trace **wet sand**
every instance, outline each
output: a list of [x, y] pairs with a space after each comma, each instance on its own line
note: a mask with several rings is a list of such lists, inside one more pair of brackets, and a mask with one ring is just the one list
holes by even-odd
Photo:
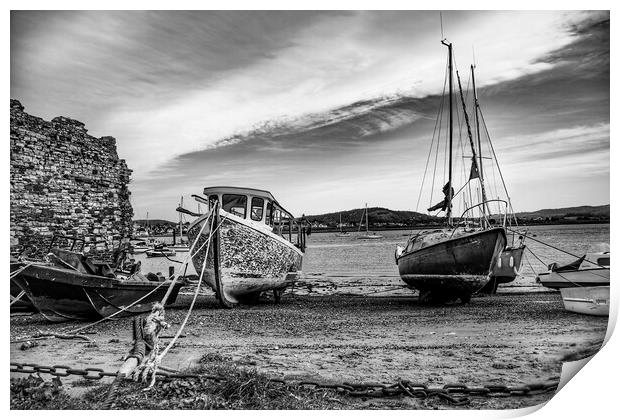
[[[163, 362], [165, 366], [178, 369], [191, 368], [204, 353], [217, 353], [229, 357], [239, 365], [257, 369], [271, 376], [289, 378], [310, 378], [321, 381], [378, 382], [390, 384], [400, 379], [426, 383], [430, 386], [458, 383], [470, 385], [498, 384], [515, 385], [559, 379], [563, 359], [573, 354], [587, 355], [599, 348], [606, 333], [607, 319], [565, 312], [558, 292], [516, 293], [473, 297], [471, 303], [446, 306], [428, 306], [420, 304], [415, 296], [402, 293], [364, 296], [358, 295], [313, 295], [285, 294], [280, 304], [275, 304], [267, 297], [256, 306], [240, 306], [232, 310], [220, 309], [213, 296], [200, 297], [181, 338]], [[48, 339], [40, 341], [37, 347], [20, 351], [20, 344], [11, 344], [11, 361], [68, 365], [76, 368], [97, 367], [116, 372], [131, 344], [131, 319], [101, 323], [87, 331], [96, 346], [77, 340]], [[11, 339], [42, 331], [56, 331], [86, 325], [78, 322], [50, 324], [40, 315], [11, 317]], [[516, 408], [534, 405], [548, 400], [553, 394], [480, 400], [467, 408]], [[164, 335], [173, 336], [185, 316], [190, 297], [182, 296], [165, 314], [171, 327]], [[391, 403], [370, 400], [360, 404], [389, 407]], [[411, 401], [411, 408], [420, 403]]]

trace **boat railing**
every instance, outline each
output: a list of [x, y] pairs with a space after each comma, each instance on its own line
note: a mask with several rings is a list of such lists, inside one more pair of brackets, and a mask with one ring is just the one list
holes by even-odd
[[[51, 240], [47, 251], [49, 254], [56, 243], [57, 244], [60, 240], [65, 239], [69, 245], [66, 247], [71, 251], [82, 252], [85, 246], [85, 239], [80, 237], [74, 237], [62, 235], [54, 235]], [[76, 246], [78, 242], [82, 245], [77, 249]]]
[[[506, 228], [507, 219], [508, 207], [508, 203], [506, 200], [498, 199], [490, 199], [481, 202], [475, 205], [468, 207], [461, 215], [460, 219], [463, 219], [466, 214], [472, 210], [481, 206], [485, 206], [491, 202], [497, 202], [504, 203], [505, 209], [503, 216], [502, 226]], [[490, 226], [490, 222], [485, 218], [486, 223]], [[467, 217], [464, 219], [472, 219], [475, 217]]]

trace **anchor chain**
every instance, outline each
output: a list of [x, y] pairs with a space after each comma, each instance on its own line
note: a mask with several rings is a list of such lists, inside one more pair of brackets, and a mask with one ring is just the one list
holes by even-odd
[[[462, 406], [470, 403], [470, 396], [494, 397], [507, 397], [530, 396], [551, 392], [557, 389], [559, 382], [555, 381], [532, 383], [514, 386], [491, 384], [479, 386], [468, 386], [464, 384], [447, 384], [443, 386], [432, 387], [425, 384], [402, 380], [390, 385], [372, 382], [352, 383], [348, 382], [338, 383], [332, 383], [303, 380], [287, 380], [276, 378], [270, 378], [268, 382], [292, 388], [330, 389], [352, 397], [373, 398], [403, 396], [425, 399], [433, 397], [437, 397], [455, 406]], [[106, 405], [111, 405], [120, 379], [115, 372], [107, 372], [99, 368], [92, 368], [76, 369], [63, 365], [48, 366], [31, 363], [22, 363], [10, 362], [10, 372], [25, 373], [49, 374], [57, 377], [65, 377], [71, 375], [81, 376], [85, 379], [98, 380], [108, 377], [114, 377], [113, 390], [109, 392]], [[219, 382], [227, 380], [225, 376], [215, 375], [178, 373], [157, 371], [157, 375], [161, 380], [170, 381], [178, 379], [205, 379]]]

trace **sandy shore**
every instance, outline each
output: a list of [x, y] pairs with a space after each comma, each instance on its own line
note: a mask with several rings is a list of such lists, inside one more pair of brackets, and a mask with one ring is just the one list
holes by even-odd
[[[213, 297], [201, 297], [181, 339], [164, 360], [166, 366], [179, 369], [190, 367], [205, 353], [217, 353], [232, 358], [235, 363], [278, 377], [358, 382], [362, 381], [390, 383], [402, 378], [435, 386], [458, 382], [473, 386], [494, 383], [512, 385], [559, 379], [563, 357], [571, 354], [589, 352], [600, 347], [606, 331], [607, 319], [568, 313], [564, 309], [558, 292], [515, 293], [476, 297], [468, 305], [426, 306], [419, 304], [415, 296], [357, 296], [353, 295], [313, 296], [285, 295], [279, 305], [265, 299], [255, 306], [241, 306], [232, 310], [220, 309]], [[122, 319], [92, 327], [89, 336], [96, 342], [95, 346], [76, 340], [49, 339], [30, 349], [20, 351], [20, 344], [11, 344], [11, 361], [69, 365], [73, 367], [100, 367], [107, 371], [115, 371], [129, 348], [131, 341], [131, 319]], [[53, 331], [85, 324], [80, 323], [49, 324], [40, 315], [11, 317], [11, 339], [41, 331]], [[515, 408], [533, 405], [548, 400], [552, 394], [525, 398], [498, 398], [473, 404], [468, 408]], [[166, 335], [173, 335], [186, 313], [189, 297], [183, 296], [167, 311], [166, 318], [172, 326]], [[369, 401], [363, 404], [383, 404]]]

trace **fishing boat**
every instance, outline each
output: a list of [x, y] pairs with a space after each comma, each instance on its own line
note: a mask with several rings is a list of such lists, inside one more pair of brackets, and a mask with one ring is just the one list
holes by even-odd
[[342, 214], [340, 214], [339, 217], [339, 227], [340, 231], [334, 236], [339, 237], [349, 237], [351, 236], [349, 232], [343, 230], [342, 218]]
[[[452, 219], [452, 207], [455, 196], [453, 185], [453, 67], [452, 44], [442, 40], [442, 44], [448, 48], [449, 111], [448, 130], [448, 180], [442, 189], [444, 197], [442, 201], [428, 209], [429, 212], [437, 210], [446, 212], [446, 226], [441, 229], [419, 231], [409, 239], [405, 247], [398, 247], [395, 256], [401, 278], [409, 287], [419, 290], [420, 301], [446, 302], [459, 299], [464, 303], [469, 302], [472, 294], [480, 290], [489, 282], [491, 272], [506, 244], [506, 236], [504, 227], [492, 227], [485, 216], [477, 218], [478, 225], [474, 224], [473, 210], [488, 205], [487, 201], [466, 208], [457, 222]], [[479, 178], [479, 168], [461, 86], [458, 78], [460, 95], [472, 153], [472, 165], [466, 185], [473, 179]]]
[[365, 223], [366, 233], [358, 236], [358, 239], [378, 239], [382, 238], [382, 235], [369, 231], [368, 217], [368, 213], [367, 202], [365, 205], [364, 215], [363, 213], [362, 218], [360, 221], [360, 224], [358, 229], [358, 233], [362, 232], [361, 231], [362, 221], [365, 216]]
[[197, 201], [207, 205], [208, 211], [204, 214], [198, 214], [179, 207], [177, 211], [197, 217], [189, 226], [187, 234], [191, 244], [192, 260], [196, 271], [215, 292], [222, 307], [231, 308], [240, 303], [254, 303], [263, 291], [273, 291], [277, 302], [283, 290], [294, 282], [302, 267], [302, 261], [305, 249], [306, 232], [304, 219], [298, 220], [279, 203], [270, 192], [253, 188], [231, 187], [206, 187], [203, 192], [204, 196], [192, 195]]
[[568, 264], [561, 266], [556, 263], [549, 265], [548, 271], [537, 275], [536, 282], [541, 284], [545, 287], [556, 289], [572, 288], [577, 287], [605, 287], [610, 285], [610, 252], [597, 252], [595, 253], [589, 253]]
[[[161, 301], [172, 282], [153, 275], [157, 281], [151, 281], [139, 272], [139, 263], [129, 272], [119, 272], [109, 264], [86, 257], [82, 252], [55, 248], [51, 248], [47, 256], [47, 262], [32, 264], [24, 268], [13, 280], [25, 293], [33, 304], [46, 319], [55, 322], [70, 320], [100, 319], [114, 314], [123, 309], [117, 316], [126, 316], [150, 311], [154, 302]], [[182, 283], [178, 281], [171, 292], [168, 303], [174, 303]]]
[[593, 286], [591, 287], [566, 287], [560, 289], [565, 309], [571, 312], [588, 315], [603, 316], [609, 316], [610, 296], [610, 286]]

